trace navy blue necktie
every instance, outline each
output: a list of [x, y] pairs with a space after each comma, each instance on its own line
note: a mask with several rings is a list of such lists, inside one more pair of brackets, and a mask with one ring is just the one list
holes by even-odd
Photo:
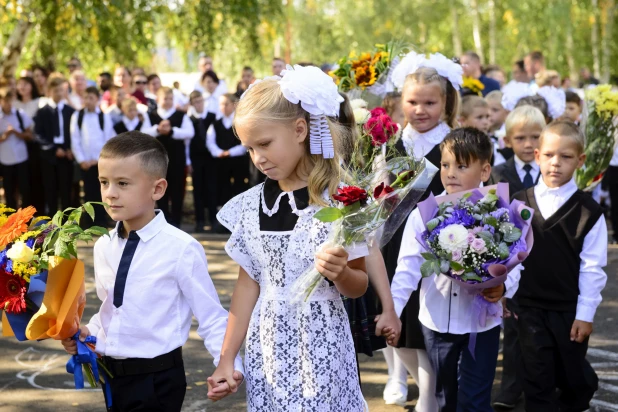
[[534, 186], [534, 182], [533, 178], [531, 174], [532, 167], [530, 164], [526, 164], [522, 167], [526, 173], [523, 180], [523, 183], [525, 190]]
[[60, 126], [59, 111], [57, 105], [54, 109], [54, 116], [53, 129], [54, 137], [60, 137]]
[[118, 270], [115, 282], [113, 303], [116, 308], [119, 308], [123, 303], [123, 298], [125, 287], [127, 277], [131, 262], [140, 239], [138, 235], [135, 231], [131, 231], [123, 251]]

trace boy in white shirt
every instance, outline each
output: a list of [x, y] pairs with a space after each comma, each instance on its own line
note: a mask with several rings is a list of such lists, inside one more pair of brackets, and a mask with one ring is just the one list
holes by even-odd
[[30, 204], [30, 189], [28, 161], [28, 152], [26, 141], [30, 141], [33, 137], [32, 130], [33, 122], [24, 111], [15, 109], [12, 104], [15, 96], [13, 91], [7, 87], [0, 87], [0, 164], [2, 165], [3, 181], [7, 207], [16, 209], [19, 205], [15, 196], [18, 188], [20, 194], [22, 208]]
[[[161, 143], [149, 136], [133, 130], [114, 137], [103, 147], [99, 161], [99, 175], [102, 199], [109, 205], [107, 211], [111, 218], [118, 222], [115, 229], [97, 241], [94, 248], [94, 264], [97, 295], [102, 302], [101, 307], [86, 326], [81, 328], [80, 340], [84, 340], [89, 335], [97, 336], [96, 352], [103, 355], [103, 360], [113, 376], [111, 383], [112, 411], [147, 410], [180, 411], [186, 390], [186, 381], [181, 348], [187, 341], [193, 314], [199, 322], [198, 333], [204, 340], [205, 346], [218, 363], [229, 314], [221, 306], [215, 288], [208, 274], [206, 257], [202, 246], [194, 238], [167, 223], [160, 210], [155, 210], [155, 205], [167, 189], [166, 173], [168, 157]], [[240, 383], [243, 371], [240, 356], [235, 357], [235, 377]], [[76, 349], [75, 341], [68, 339], [61, 341], [68, 353], [74, 354]]]
[[[75, 159], [80, 166], [84, 190], [84, 201], [101, 202], [101, 194], [99, 184], [97, 163], [102, 148], [106, 142], [115, 135], [110, 115], [102, 113], [99, 107], [100, 94], [96, 87], [88, 87], [85, 92], [84, 99], [84, 108], [73, 113], [70, 126], [71, 138], [71, 145]], [[106, 222], [103, 206], [95, 205], [96, 210], [94, 224], [105, 227]]]
[[[422, 325], [424, 338], [429, 359], [436, 377], [436, 397], [441, 411], [462, 410], [480, 412], [491, 412], [490, 399], [498, 355], [501, 318], [488, 318], [485, 326], [481, 327], [473, 316], [474, 295], [463, 290], [446, 276], [435, 275], [422, 279], [420, 267], [424, 260], [420, 253], [425, 251], [415, 237], [426, 230], [419, 212], [416, 208], [408, 220], [404, 231], [397, 269], [391, 287], [396, 311], [399, 316], [413, 292], [421, 282], [419, 319]], [[493, 145], [485, 133], [473, 128], [462, 128], [451, 131], [440, 145], [441, 155], [440, 177], [447, 193], [451, 194], [476, 188], [489, 179], [491, 168], [489, 163], [493, 150]], [[520, 274], [516, 267], [508, 275], [505, 284], [481, 291], [483, 296], [488, 302], [499, 302], [502, 297], [512, 297], [516, 290]], [[471, 354], [468, 348], [471, 333], [476, 333], [475, 354]]]

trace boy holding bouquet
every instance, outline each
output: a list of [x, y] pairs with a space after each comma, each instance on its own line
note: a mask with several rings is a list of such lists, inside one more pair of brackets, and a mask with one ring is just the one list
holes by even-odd
[[[396, 272], [392, 284], [392, 293], [397, 314], [401, 313], [412, 292], [421, 284], [419, 320], [422, 324], [424, 338], [431, 365], [436, 375], [436, 395], [440, 411], [470, 410], [477, 411], [491, 411], [490, 398], [498, 354], [501, 317], [488, 317], [483, 327], [474, 315], [475, 296], [462, 288], [447, 276], [434, 274], [422, 280], [421, 269], [424, 259], [421, 254], [424, 250], [416, 237], [426, 230], [419, 209], [415, 209], [406, 225]], [[475, 189], [489, 179], [491, 169], [490, 160], [493, 150], [493, 145], [485, 133], [473, 128], [462, 128], [451, 131], [440, 145], [441, 155], [440, 178], [448, 194]], [[482, 290], [482, 298], [491, 303], [498, 303], [503, 296], [511, 298], [517, 289], [520, 269], [515, 268], [508, 275], [505, 283], [495, 287]], [[476, 340], [474, 354], [468, 350], [471, 334]]]
[[[81, 328], [80, 341], [90, 335], [97, 336], [96, 349], [113, 376], [110, 382], [113, 411], [144, 410], [180, 411], [186, 391], [186, 382], [181, 348], [188, 339], [193, 314], [199, 320], [198, 334], [204, 339], [206, 347], [218, 363], [227, 322], [227, 312], [222, 308], [212, 281], [208, 275], [206, 258], [202, 246], [189, 235], [167, 223], [162, 212], [155, 209], [155, 204], [166, 193], [168, 157], [164, 147], [158, 140], [137, 131], [121, 133], [107, 142], [102, 149], [98, 165], [101, 194], [111, 218], [118, 222], [115, 230], [98, 240], [94, 248], [94, 264], [97, 295], [102, 301], [101, 307], [86, 326]], [[242, 380], [242, 362], [237, 354], [234, 363], [234, 379]], [[76, 353], [76, 341], [68, 339], [62, 341], [67, 353]]]
[[[578, 189], [573, 176], [576, 170], [585, 163], [584, 138], [578, 126], [567, 120], [552, 122], [544, 129], [539, 140], [539, 148], [535, 150], [536, 161], [540, 167], [542, 177], [536, 186], [514, 196], [535, 210], [532, 225], [535, 243], [526, 262], [517, 296], [519, 304], [518, 323], [520, 345], [522, 353], [522, 372], [526, 411], [582, 411], [589, 408], [589, 403], [598, 387], [598, 377], [586, 359], [589, 338], [596, 309], [602, 300], [601, 293], [608, 278], [602, 268], [607, 264], [607, 228], [601, 207], [587, 194]], [[556, 388], [560, 388], [560, 395], [556, 397]]]

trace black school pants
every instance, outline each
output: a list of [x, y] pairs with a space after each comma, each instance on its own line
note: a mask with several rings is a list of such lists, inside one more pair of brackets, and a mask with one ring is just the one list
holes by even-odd
[[245, 181], [249, 176], [249, 161], [248, 156], [244, 155], [243, 156], [223, 158], [218, 158], [216, 164], [218, 180], [217, 188], [218, 192], [218, 205], [225, 205], [230, 199], [248, 189], [248, 185]]
[[45, 196], [45, 202], [46, 214], [51, 217], [54, 213], [58, 211], [58, 199], [60, 199], [60, 206], [63, 210], [71, 206], [71, 191], [73, 171], [73, 162], [65, 158], [60, 158], [56, 157], [56, 149], [40, 150], [41, 172], [43, 183], [43, 189]]
[[216, 176], [215, 159], [209, 156], [204, 155], [202, 156], [194, 156], [191, 160], [193, 172], [192, 177], [195, 214], [196, 224], [201, 224], [205, 222], [205, 216], [204, 209], [208, 208], [209, 219], [211, 227], [216, 223], [217, 203], [217, 180]]
[[25, 161], [18, 164], [8, 166], [2, 165], [4, 192], [5, 190], [6, 205], [11, 208], [16, 209], [19, 207], [16, 195], [18, 190], [21, 198], [21, 206], [24, 207], [31, 205], [30, 192], [30, 175], [28, 166], [29, 162]]
[[[81, 174], [84, 187], [84, 202], [102, 202], [101, 196], [100, 185], [98, 177], [98, 165], [95, 165], [86, 170], [81, 169]], [[86, 213], [81, 216], [84, 220], [84, 225], [89, 226], [93, 224], [99, 226], [105, 227], [107, 223], [106, 212], [103, 206], [98, 205], [94, 205], [95, 213], [94, 223]]]
[[518, 333], [518, 323], [516, 317], [519, 313], [519, 306], [516, 299], [506, 299], [507, 308], [511, 313], [511, 317], [504, 319], [503, 359], [503, 371], [500, 389], [500, 392], [496, 399], [497, 401], [516, 402], [522, 394], [523, 390], [520, 374], [521, 352]]
[[[571, 342], [570, 333], [575, 317], [575, 312], [557, 312], [528, 307], [521, 307], [518, 315], [519, 337], [522, 355], [521, 372], [527, 412], [575, 412], [588, 410], [591, 399], [598, 388], [598, 377], [586, 359], [588, 338], [583, 343]], [[561, 391], [556, 395], [556, 387]]]
[[607, 177], [609, 188], [610, 199], [611, 205], [610, 210], [613, 233], [614, 240], [618, 242], [618, 166], [609, 166], [607, 173]]
[[158, 202], [159, 207], [164, 214], [166, 221], [176, 227], [180, 227], [182, 216], [182, 212], [184, 197], [185, 181], [186, 183], [185, 174], [186, 160], [184, 152], [180, 153], [168, 153], [169, 157], [169, 164], [166, 179], [168, 183], [167, 189], [164, 195]]

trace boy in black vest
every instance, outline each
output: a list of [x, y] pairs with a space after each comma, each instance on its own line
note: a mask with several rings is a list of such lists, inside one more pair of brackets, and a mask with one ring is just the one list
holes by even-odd
[[157, 99], [158, 109], [149, 113], [149, 119], [152, 126], [142, 131], [158, 139], [163, 145], [167, 151], [169, 159], [169, 164], [166, 178], [169, 185], [168, 189], [158, 203], [167, 220], [176, 227], [180, 227], [182, 215], [183, 198], [185, 185], [185, 168], [187, 164], [187, 158], [185, 148], [185, 141], [193, 138], [195, 134], [194, 128], [192, 123], [183, 111], [175, 110], [173, 91], [170, 87], [161, 87], [157, 92]]
[[[84, 101], [84, 108], [74, 113], [71, 119], [71, 145], [76, 161], [80, 166], [84, 190], [84, 201], [102, 202], [98, 174], [98, 161], [101, 150], [105, 143], [114, 136], [114, 132], [110, 116], [102, 112], [99, 107], [100, 94], [96, 87], [88, 87], [85, 92]], [[98, 226], [106, 226], [105, 212], [103, 206], [95, 205], [95, 219], [92, 223], [89, 216], [84, 216], [86, 225], [93, 223]]]
[[[515, 198], [523, 201], [535, 210], [532, 224], [535, 242], [522, 273], [517, 296], [520, 307], [518, 318], [519, 339], [522, 352], [522, 376], [527, 411], [583, 411], [589, 408], [589, 403], [598, 387], [598, 377], [585, 357], [595, 312], [602, 299], [601, 292], [606, 284], [607, 276], [602, 269], [607, 264], [607, 228], [601, 207], [587, 194], [578, 189], [573, 178], [574, 171], [585, 163], [584, 138], [579, 128], [570, 121], [556, 121], [545, 128], [540, 138], [539, 148], [535, 150], [536, 161], [540, 166], [542, 177], [537, 186], [516, 194]], [[556, 397], [556, 388], [561, 390]]]
[[248, 181], [249, 171], [249, 160], [246, 149], [241, 145], [233, 130], [232, 125], [234, 117], [235, 105], [239, 99], [233, 94], [225, 94], [220, 97], [219, 106], [222, 116], [214, 122], [207, 132], [207, 146], [212, 156], [216, 158], [218, 199], [218, 204], [223, 205], [233, 197], [247, 189], [245, 180]]
[[40, 147], [41, 170], [44, 188], [46, 209], [44, 213], [51, 217], [58, 209], [58, 191], [60, 194], [60, 204], [62, 209], [69, 208], [71, 200], [71, 188], [73, 180], [73, 155], [71, 149], [70, 123], [71, 117], [75, 110], [69, 106], [65, 99], [65, 93], [66, 79], [59, 77], [54, 77], [49, 80], [48, 88], [50, 98], [45, 106], [38, 111], [35, 120], [35, 131], [41, 140]]
[[217, 206], [216, 175], [216, 169], [214, 159], [206, 147], [206, 132], [216, 119], [216, 114], [208, 111], [204, 104], [204, 99], [201, 92], [197, 91], [193, 91], [190, 95], [190, 106], [188, 114], [193, 124], [195, 131], [195, 137], [192, 139], [190, 147], [190, 156], [192, 167], [192, 172], [193, 192], [196, 224], [195, 229], [195, 233], [203, 233], [205, 224], [204, 208], [208, 206], [209, 220], [212, 228], [214, 231], [214, 225], [218, 223], [216, 219]]
[[117, 104], [121, 109], [122, 115], [119, 122], [114, 125], [114, 130], [116, 134], [119, 134], [130, 131], [140, 131], [144, 128], [147, 128], [151, 126], [148, 117], [138, 112], [137, 103], [133, 98], [126, 98]]

